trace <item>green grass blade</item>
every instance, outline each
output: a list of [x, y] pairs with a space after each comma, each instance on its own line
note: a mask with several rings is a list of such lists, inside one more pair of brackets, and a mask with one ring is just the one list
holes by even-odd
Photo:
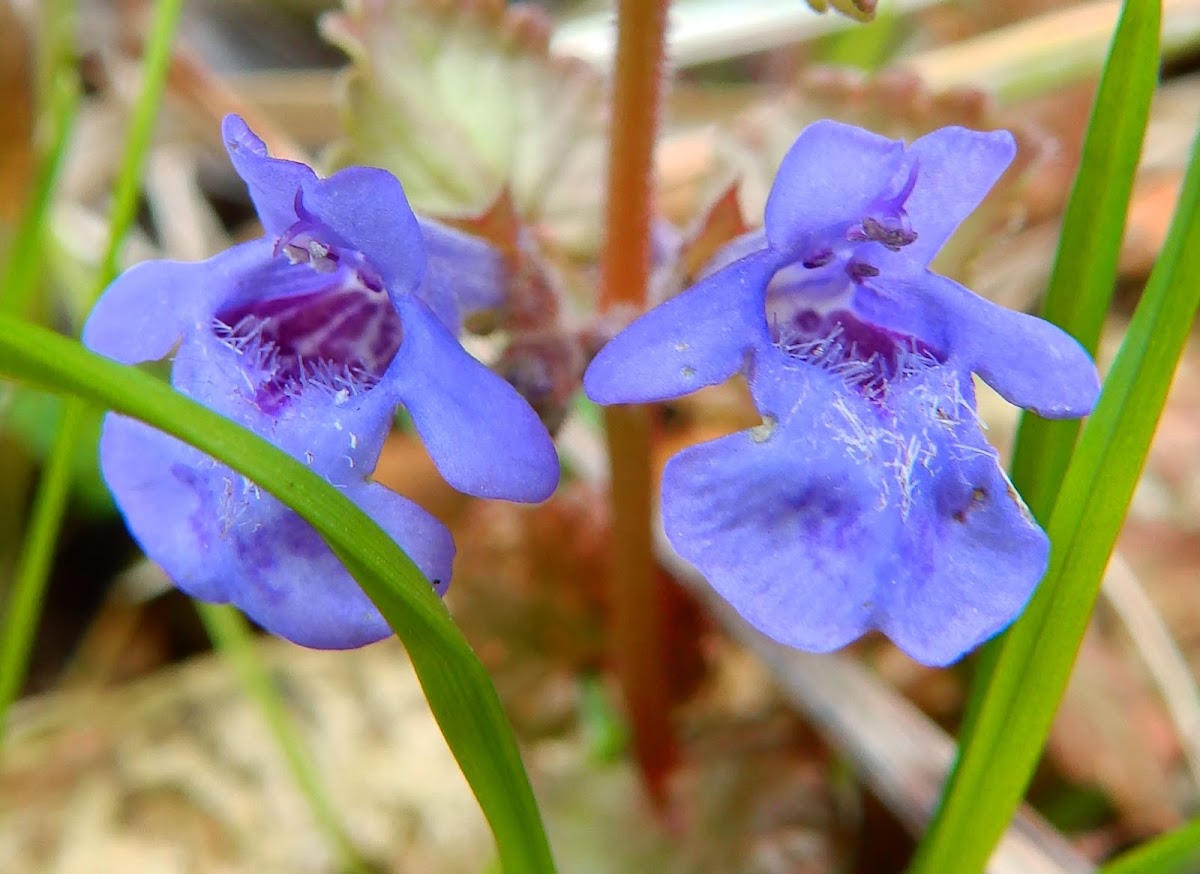
[[340, 860], [339, 871], [356, 874], [366, 874], [369, 870], [346, 831], [340, 815], [326, 794], [320, 776], [312, 764], [304, 742], [288, 712], [267, 670], [254, 649], [254, 639], [245, 618], [234, 607], [195, 601], [196, 609], [214, 646], [233, 668], [242, 685], [261, 712], [318, 825], [337, 852]]
[[261, 438], [187, 398], [147, 374], [86, 351], [79, 343], [0, 315], [0, 376], [75, 395], [90, 403], [140, 419], [191, 444], [237, 470], [286, 503], [314, 527], [364, 589], [405, 644], [436, 720], [491, 826], [505, 871], [515, 874], [540, 874], [554, 869], [540, 816], [511, 730], [492, 683], [426, 579], [400, 548], [357, 506], [311, 470]]
[[1095, 410], [1084, 427], [1047, 527], [1052, 543], [1049, 572], [1026, 610], [1001, 643], [989, 686], [944, 793], [942, 803], [910, 869], [921, 874], [980, 872], [1020, 801], [1039, 756], [1065, 686], [1116, 537], [1122, 524], [1173, 375], [1200, 302], [1200, 142], [1197, 140], [1164, 250], [1151, 276]]
[[8, 709], [19, 694], [26, 673], [57, 540], [68, 498], [71, 468], [79, 422], [85, 408], [78, 403], [66, 405], [61, 417], [57, 437], [41, 476], [20, 558], [14, 574], [14, 580], [0, 620], [0, 746], [6, 733]]
[[[1064, 214], [1064, 220], [1055, 261], [1043, 304], [1042, 316], [1059, 325], [1095, 355], [1117, 278], [1118, 260], [1130, 198], [1158, 74], [1159, 37], [1161, 5], [1157, 0], [1137, 0], [1124, 6], [1095, 97], [1079, 167]], [[1051, 421], [1026, 412], [1021, 419], [1013, 451], [1012, 480], [1034, 515], [1043, 525], [1047, 522], [1079, 433], [1080, 423], [1074, 420]], [[995, 663], [999, 639], [985, 646], [977, 663], [960, 737], [967, 738]]]
[[[5, 636], [0, 642], [0, 727], [6, 722], [7, 709], [18, 692], [25, 673], [62, 519], [70, 495], [72, 458], [82, 437], [85, 408], [79, 400], [67, 399], [59, 426], [60, 431], [46, 460], [34, 501], [35, 510], [25, 535], [5, 614]], [[182, 11], [182, 0], [158, 0], [145, 55], [143, 77], [116, 186], [105, 256], [97, 274], [92, 297], [97, 297], [116, 274], [116, 255], [135, 217], [142, 170], [165, 84], [173, 39]], [[32, 283], [27, 264], [35, 263], [40, 250], [41, 224], [25, 226], [29, 251], [19, 249], [17, 273], [6, 273], [2, 304], [21, 309]], [[65, 144], [59, 141], [51, 152], [31, 212], [38, 223], [44, 220]], [[64, 115], [56, 132], [60, 139], [68, 134], [78, 98], [74, 96], [59, 97], [56, 90], [51, 93], [64, 104], [53, 108]], [[75, 22], [70, 8], [58, 3], [52, 18], [57, 27], [69, 27]], [[61, 44], [63, 36], [53, 37], [54, 57], [71, 59]], [[71, 77], [64, 70], [58, 77], [59, 81]]]
[[[1133, 0], [1125, 5], [1095, 99], [1079, 168], [1064, 215], [1064, 221], [1056, 259], [1043, 304], [1042, 316], [1064, 328], [1095, 355], [1116, 282], [1119, 256], [1127, 212], [1158, 73], [1160, 3], [1155, 0]], [[1012, 462], [1013, 481], [1038, 519], [1047, 520], [1068, 463], [1079, 428], [1078, 421], [1049, 421], [1028, 413], [1022, 419]]]
[[1101, 866], [1097, 874], [1190, 874], [1200, 868], [1200, 819], [1195, 819], [1180, 828], [1157, 837]]
[[42, 253], [42, 241], [58, 179], [61, 172], [80, 103], [79, 86], [72, 72], [57, 77], [46, 112], [42, 113], [43, 124], [49, 131], [50, 145], [36, 168], [31, 200], [25, 211], [7, 252], [8, 256], [0, 274], [0, 312], [21, 313], [25, 311], [36, 287], [36, 276]]

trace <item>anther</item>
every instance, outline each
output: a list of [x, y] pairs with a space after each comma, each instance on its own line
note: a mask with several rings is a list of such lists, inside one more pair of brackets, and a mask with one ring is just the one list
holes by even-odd
[[863, 218], [861, 225], [850, 228], [847, 232], [846, 236], [849, 241], [856, 242], [876, 241], [891, 251], [898, 251], [905, 246], [909, 245], [917, 239], [917, 233], [902, 226], [890, 227], [872, 217]]
[[877, 268], [864, 262], [852, 261], [847, 264], [846, 271], [852, 281], [857, 284], [861, 284], [868, 278], [878, 276], [881, 271]]
[[807, 269], [814, 269], [822, 267], [830, 263], [834, 259], [834, 254], [832, 250], [826, 249], [817, 252], [801, 262], [803, 267]]

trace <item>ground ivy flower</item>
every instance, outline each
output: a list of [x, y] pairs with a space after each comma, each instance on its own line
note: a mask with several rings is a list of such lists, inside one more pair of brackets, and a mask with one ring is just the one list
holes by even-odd
[[767, 203], [763, 230], [736, 242], [717, 271], [633, 323], [599, 353], [584, 377], [587, 394], [602, 405], [670, 399], [744, 371], [762, 423], [755, 428], [687, 449], [668, 462], [663, 481], [663, 518], [668, 539], [747, 620], [778, 641], [816, 652], [839, 648], [871, 629], [881, 629], [914, 658], [931, 665], [947, 664], [1006, 626], [1025, 604], [1046, 568], [1049, 542], [1011, 486], [977, 422], [973, 372], [1011, 402], [1054, 419], [1089, 413], [1098, 393], [1098, 374], [1082, 347], [1045, 321], [994, 305], [927, 267], [960, 221], [974, 209], [1011, 161], [1015, 146], [1009, 133], [945, 128], [906, 145], [857, 128], [825, 120], [805, 129], [782, 162]]
[[[353, 166], [321, 180], [307, 165], [273, 158], [240, 118], [230, 116], [222, 130], [231, 160], [248, 188], [267, 234], [200, 263], [149, 261], [123, 274], [105, 291], [84, 328], [85, 344], [126, 364], [156, 360], [175, 350], [171, 381], [176, 388], [264, 437], [312, 467], [367, 511], [409, 553], [441, 593], [449, 582], [454, 549], [448, 530], [416, 504], [369, 480], [398, 404], [404, 405], [439, 470], [453, 487], [475, 495], [523, 501], [544, 500], [558, 483], [558, 462], [547, 431], [515, 390], [464, 351], [455, 336], [463, 310], [495, 303], [496, 256], [483, 244], [432, 223], [418, 224], [396, 179], [384, 170]], [[103, 473], [134, 536], [184, 591], [206, 601], [234, 603], [266, 628], [297, 643], [324, 648], [356, 647], [391, 634], [382, 617], [310, 526], [272, 496], [211, 458], [136, 421], [112, 414], [105, 421], [100, 448]]]

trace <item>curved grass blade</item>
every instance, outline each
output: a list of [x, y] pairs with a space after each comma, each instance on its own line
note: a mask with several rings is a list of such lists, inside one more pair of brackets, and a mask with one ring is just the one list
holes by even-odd
[[404, 643], [434, 715], [492, 829], [504, 870], [516, 874], [552, 874], [554, 868], [540, 815], [510, 727], [490, 679], [429, 584], [409, 558], [361, 509], [312, 471], [261, 438], [186, 397], [145, 373], [88, 352], [77, 342], [0, 315], [0, 376], [79, 396], [86, 402], [136, 418], [187, 442], [232, 467], [286, 503], [314, 527], [363, 588]]
[[[1056, 258], [1043, 303], [1042, 316], [1059, 325], [1095, 355], [1117, 278], [1118, 260], [1129, 203], [1158, 74], [1161, 7], [1158, 0], [1127, 2], [1118, 23], [1093, 104], [1079, 167], [1065, 211]], [[1077, 420], [1046, 420], [1032, 413], [1022, 413], [1015, 443], [1011, 468], [1013, 482], [1034, 515], [1044, 525], [1048, 520], [1081, 426]], [[989, 685], [1000, 638], [984, 647], [977, 662], [960, 736], [967, 739], [982, 697]]]
[[963, 874], [981, 871], [1023, 794], [1042, 749], [1095, 600], [1100, 581], [1136, 484], [1175, 369], [1200, 301], [1200, 139], [1193, 152], [1167, 241], [1106, 381], [1098, 406], [1084, 427], [1047, 527], [1053, 545], [1048, 573], [1025, 612], [1001, 642], [991, 680], [943, 796], [942, 803], [910, 870], [922, 874], [952, 871]]
[[[1160, 3], [1134, 0], [1125, 4], [1094, 101], [1080, 165], [1064, 215], [1063, 227], [1054, 265], [1042, 307], [1042, 316], [1072, 334], [1090, 352], [1095, 355], [1116, 282], [1119, 256], [1129, 204], [1158, 74]], [[1013, 481], [1038, 519], [1047, 520], [1068, 463], [1080, 426], [1077, 420], [1049, 421], [1029, 412], [1022, 417], [1012, 460]]]
[[[2, 740], [7, 711], [23, 682], [61, 525], [70, 494], [72, 460], [83, 437], [85, 411], [80, 401], [68, 399], [58, 420], [58, 430], [37, 489], [33, 511], [15, 571], [0, 644], [0, 736]], [[50, 11], [49, 55], [65, 69], [56, 70], [52, 82], [63, 83], [47, 88], [58, 139], [44, 158], [36, 193], [10, 270], [6, 270], [0, 293], [0, 312], [20, 312], [27, 304], [34, 277], [33, 268], [40, 254], [44, 222], [57, 175], [60, 171], [78, 100], [70, 37], [76, 18], [72, 4], [59, 2]], [[144, 60], [144, 72], [114, 193], [106, 252], [94, 284], [94, 299], [116, 274], [116, 255], [136, 215], [141, 173], [167, 77], [173, 40], [182, 12], [183, 0], [160, 0], [156, 3]]]
[[1100, 867], [1098, 874], [1188, 874], [1200, 868], [1200, 819], [1195, 819], [1180, 827], [1153, 839], [1140, 846], [1128, 851]]

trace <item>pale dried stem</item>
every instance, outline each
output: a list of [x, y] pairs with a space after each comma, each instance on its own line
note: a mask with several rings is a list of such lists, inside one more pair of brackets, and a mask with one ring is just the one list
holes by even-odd
[[1143, 588], [1137, 576], [1121, 554], [1117, 551], [1110, 561], [1101, 591], [1123, 623], [1149, 674], [1157, 686], [1174, 723], [1195, 787], [1200, 787], [1200, 690], [1186, 661], [1154, 604]]

